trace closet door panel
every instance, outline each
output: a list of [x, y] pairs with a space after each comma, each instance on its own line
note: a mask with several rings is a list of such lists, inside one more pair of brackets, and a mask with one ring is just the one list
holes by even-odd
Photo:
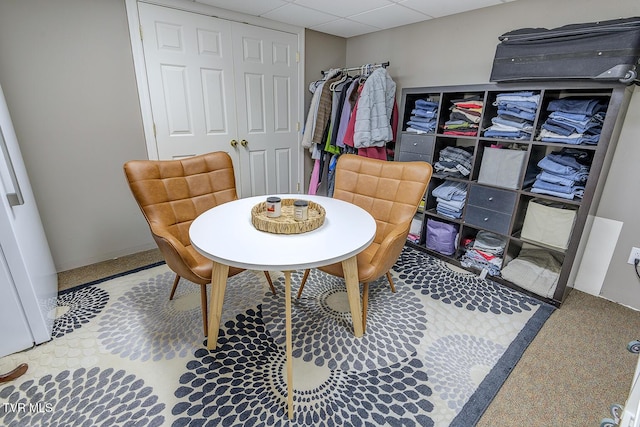
[[238, 147], [242, 180], [241, 192], [242, 196], [282, 193], [295, 193], [299, 182], [297, 162], [299, 155], [299, 133], [296, 127], [298, 108], [298, 99], [295, 89], [298, 85], [298, 65], [296, 61], [297, 43], [297, 35], [239, 23], [232, 23], [233, 43], [236, 82], [243, 82], [236, 85], [238, 132], [241, 143]]
[[166, 65], [161, 67], [162, 83], [162, 88], [165, 95], [166, 113], [168, 132], [169, 136], [186, 135], [193, 135], [188, 86], [187, 70], [183, 67]]
[[180, 158], [215, 151], [227, 151], [232, 157], [234, 165], [238, 165], [238, 153], [229, 144], [231, 140], [237, 138], [236, 109], [233, 74], [233, 57], [231, 37], [231, 25], [228, 21], [197, 14], [139, 2], [139, 12], [147, 77], [152, 111], [155, 128], [157, 152], [160, 159]]
[[203, 83], [204, 103], [206, 127], [206, 132], [208, 135], [215, 134], [220, 134], [229, 135], [228, 121], [227, 116], [229, 115], [225, 101], [224, 76], [223, 70], [207, 69], [203, 69], [201, 78]]
[[266, 133], [265, 123], [266, 115], [265, 107], [264, 84], [263, 80], [264, 76], [259, 74], [248, 73], [244, 75], [246, 103], [246, 130], [249, 135], [259, 133]]
[[252, 173], [250, 177], [251, 180], [250, 185], [251, 194], [255, 195], [258, 194], [267, 194], [267, 189], [270, 185], [270, 178], [267, 172], [268, 168], [268, 158], [266, 150], [252, 150], [249, 154], [249, 163]]

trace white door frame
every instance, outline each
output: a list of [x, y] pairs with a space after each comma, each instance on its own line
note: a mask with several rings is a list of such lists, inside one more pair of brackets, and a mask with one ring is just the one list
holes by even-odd
[[[298, 41], [299, 64], [298, 69], [298, 110], [297, 116], [298, 128], [298, 142], [300, 143], [302, 135], [302, 127], [304, 123], [304, 81], [304, 49], [305, 43], [304, 28], [293, 26], [262, 18], [221, 9], [192, 1], [180, 0], [125, 0], [126, 10], [136, 79], [140, 104], [147, 155], [149, 159], [158, 159], [158, 154], [156, 146], [153, 118], [144, 57], [137, 3], [142, 2], [215, 17], [232, 21], [240, 22], [295, 34]], [[301, 193], [304, 189], [304, 150], [300, 147], [297, 160], [299, 181], [298, 186]]]

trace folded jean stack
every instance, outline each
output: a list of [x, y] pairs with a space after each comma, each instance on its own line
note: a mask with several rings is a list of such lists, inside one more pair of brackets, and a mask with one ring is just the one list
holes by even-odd
[[433, 164], [433, 168], [436, 173], [455, 177], [466, 177], [471, 173], [472, 147], [464, 147], [448, 146], [439, 151], [438, 161]]
[[497, 138], [515, 140], [530, 140], [533, 132], [533, 125], [538, 106], [540, 99], [540, 95], [530, 91], [519, 91], [521, 92], [501, 93], [496, 96], [496, 101], [492, 104], [497, 107], [497, 116], [491, 119], [492, 125], [484, 131], [484, 136], [488, 138]]
[[456, 219], [461, 218], [467, 194], [467, 186], [464, 182], [446, 181], [444, 183], [437, 187], [432, 191], [432, 195], [437, 199], [436, 212], [443, 216]]
[[548, 154], [538, 162], [538, 166], [542, 171], [538, 174], [531, 190], [534, 193], [551, 195], [557, 197], [567, 199], [582, 198], [584, 191], [584, 185], [587, 180], [589, 173], [589, 166], [592, 159], [592, 154], [576, 149], [566, 148]]
[[588, 144], [593, 145], [597, 144], [601, 133], [606, 110], [606, 104], [597, 99], [565, 98], [551, 101], [546, 110], [552, 112], [542, 126], [538, 139], [544, 142], [556, 142], [576, 145], [579, 144]]
[[423, 133], [435, 133], [436, 129], [438, 109], [438, 103], [429, 99], [418, 99], [415, 103], [415, 107], [411, 112], [411, 116], [407, 122], [407, 126], [406, 130], [410, 132]]
[[482, 230], [478, 232], [475, 239], [469, 239], [463, 242], [466, 250], [460, 259], [461, 264], [465, 267], [474, 267], [483, 270], [487, 270], [488, 275], [499, 276], [500, 274], [506, 242], [503, 237], [487, 231]]
[[445, 122], [444, 127], [443, 134], [447, 135], [468, 136], [477, 136], [484, 103], [479, 96], [474, 96], [463, 99], [452, 101], [453, 105], [450, 109], [451, 111], [449, 120]]

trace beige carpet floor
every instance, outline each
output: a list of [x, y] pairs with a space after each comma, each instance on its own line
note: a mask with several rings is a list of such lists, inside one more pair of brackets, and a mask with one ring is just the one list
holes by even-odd
[[[519, 426], [534, 427], [551, 426], [578, 427], [599, 426], [601, 418], [610, 417], [609, 406], [615, 403], [624, 404], [629, 391], [638, 356], [627, 351], [626, 347], [629, 342], [640, 337], [640, 313], [618, 304], [574, 290], [559, 309], [554, 312], [527, 350], [477, 425], [481, 427], [502, 427]], [[145, 252], [59, 273], [59, 287], [62, 290], [163, 260], [158, 250], [150, 250]]]

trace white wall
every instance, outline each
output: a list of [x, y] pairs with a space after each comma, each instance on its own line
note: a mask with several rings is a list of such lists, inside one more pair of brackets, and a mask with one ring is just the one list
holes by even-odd
[[[513, 29], [528, 27], [542, 27], [551, 28], [571, 23], [588, 22], [626, 17], [640, 16], [640, 2], [636, 0], [619, 0], [606, 2], [591, 0], [519, 0], [505, 4], [352, 38], [347, 40], [347, 66], [357, 66], [364, 63], [390, 61], [389, 71], [398, 85], [398, 96], [403, 87], [488, 83], [498, 36]], [[640, 175], [636, 173], [640, 156], [640, 96], [637, 88], [630, 105], [596, 217], [622, 223], [621, 234], [609, 236], [613, 250], [596, 259], [601, 262], [599, 282], [595, 284], [596, 294], [640, 310], [640, 281], [636, 277], [632, 267], [626, 263], [632, 245], [640, 248]], [[606, 244], [596, 246], [598, 250], [606, 250]]]
[[146, 223], [130, 194], [122, 170], [125, 160], [146, 157], [125, 9], [123, 0], [2, 0], [0, 5], [0, 82], [3, 87], [57, 269], [61, 271], [137, 251], [154, 247]]

